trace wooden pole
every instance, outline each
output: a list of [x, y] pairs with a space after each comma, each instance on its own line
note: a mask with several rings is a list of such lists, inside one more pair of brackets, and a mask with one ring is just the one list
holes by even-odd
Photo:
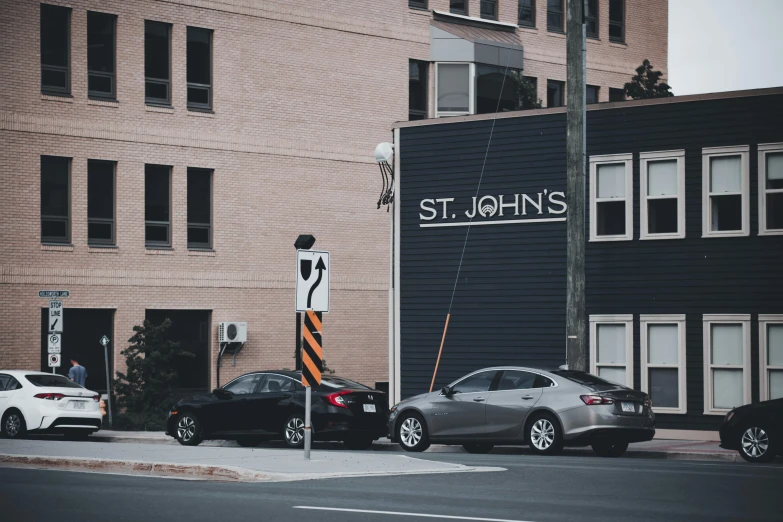
[[567, 188], [566, 199], [568, 207], [567, 224], [567, 269], [566, 350], [567, 362], [570, 369], [586, 371], [585, 248], [585, 206], [586, 102], [586, 53], [584, 17], [585, 0], [567, 0], [567, 78], [566, 82], [567, 104], [567, 139], [566, 148]]
[[447, 316], [445, 324], [439, 351], [431, 383], [430, 390], [428, 391], [432, 392], [438, 369], [439, 363], [441, 357], [442, 351], [445, 341], [445, 339], [450, 318], [450, 312]]

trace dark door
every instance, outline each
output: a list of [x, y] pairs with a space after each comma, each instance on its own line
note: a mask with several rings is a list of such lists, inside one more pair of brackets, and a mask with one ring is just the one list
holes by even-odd
[[296, 391], [296, 381], [286, 376], [275, 374], [266, 374], [266, 378], [260, 384], [253, 395], [248, 398], [249, 405], [248, 412], [250, 427], [247, 429], [258, 430], [268, 433], [280, 433], [289, 413], [293, 396]]
[[224, 391], [232, 392], [230, 397], [217, 400], [204, 407], [206, 416], [205, 423], [211, 427], [210, 431], [214, 433], [241, 431], [251, 429], [251, 406], [250, 399], [258, 386], [264, 378], [263, 374], [250, 374], [235, 379], [223, 387]]
[[542, 389], [536, 386], [537, 374], [525, 371], [505, 370], [500, 378], [497, 389], [489, 393], [486, 410], [486, 434], [488, 438], [497, 439], [510, 439], [515, 440], [521, 437], [523, 424], [526, 417], [531, 408], [537, 403], [542, 394]]
[[485, 420], [486, 402], [489, 396], [489, 390], [498, 371], [490, 370], [474, 374], [458, 382], [453, 386], [451, 394], [447, 396], [441, 395], [432, 401], [430, 424], [431, 436], [438, 438], [479, 438], [485, 435]]

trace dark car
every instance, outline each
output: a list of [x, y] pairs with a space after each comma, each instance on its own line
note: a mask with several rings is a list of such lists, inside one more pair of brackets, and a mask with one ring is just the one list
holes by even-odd
[[[211, 393], [181, 400], [170, 410], [166, 432], [184, 445], [193, 446], [208, 439], [236, 440], [241, 446], [255, 446], [266, 440], [282, 439], [291, 448], [301, 448], [304, 442], [305, 390], [301, 383], [301, 372], [285, 371], [266, 371], [250, 373], [239, 377]], [[312, 406], [311, 413], [313, 440], [342, 440], [349, 449], [365, 449], [371, 446], [372, 442], [385, 435], [388, 403], [386, 394], [349, 380], [333, 376], [324, 376], [320, 386], [312, 387]]]
[[725, 416], [723, 424], [720, 429], [721, 448], [737, 450], [744, 459], [749, 462], [769, 462], [779, 454], [783, 454], [783, 398], [741, 406], [732, 410]]

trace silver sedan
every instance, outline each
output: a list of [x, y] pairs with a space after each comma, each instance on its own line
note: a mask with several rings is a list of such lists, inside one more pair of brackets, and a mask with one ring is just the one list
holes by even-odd
[[459, 444], [472, 453], [486, 453], [496, 445], [528, 444], [533, 453], [551, 455], [559, 453], [564, 446], [590, 446], [601, 456], [616, 457], [625, 453], [629, 443], [651, 440], [655, 435], [654, 418], [649, 395], [584, 372], [569, 370], [546, 371], [521, 367], [496, 367], [476, 371], [435, 392], [423, 394], [404, 400], [391, 409], [388, 423], [389, 437], [408, 451], [425, 451], [432, 443]]

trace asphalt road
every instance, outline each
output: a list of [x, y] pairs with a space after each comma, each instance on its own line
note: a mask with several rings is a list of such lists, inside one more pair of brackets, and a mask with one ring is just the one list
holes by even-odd
[[[432, 454], [428, 459], [508, 468], [507, 472], [447, 474], [343, 479], [261, 484], [216, 483], [98, 474], [0, 468], [0, 521], [142, 521], [155, 520], [205, 522], [316, 520], [322, 522], [471, 520], [544, 521], [752, 521], [780, 521], [783, 510], [783, 465], [752, 466], [742, 463], [724, 463], [538, 456]], [[293, 506], [317, 508], [305, 510]]]

